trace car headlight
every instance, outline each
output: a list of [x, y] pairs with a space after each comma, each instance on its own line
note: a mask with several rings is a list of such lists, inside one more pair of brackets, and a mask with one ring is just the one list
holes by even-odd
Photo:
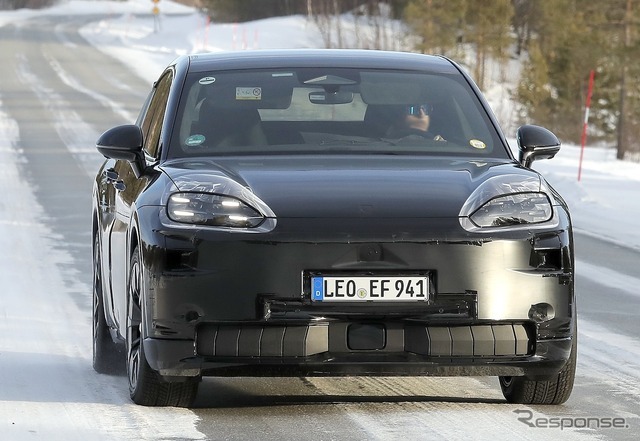
[[460, 225], [467, 231], [488, 233], [509, 230], [544, 228], [550, 228], [557, 224], [558, 220], [556, 214], [552, 190], [544, 180], [535, 175], [523, 176], [519, 174], [503, 174], [491, 177], [480, 184], [470, 195], [462, 206], [459, 216]]
[[483, 205], [470, 216], [471, 221], [478, 227], [497, 227], [527, 224], [534, 224], [548, 221], [552, 218], [553, 212], [551, 202], [546, 194], [538, 192], [527, 192], [525, 193], [510, 194], [497, 197], [489, 201]]
[[265, 218], [262, 214], [242, 201], [232, 197], [215, 194], [203, 193], [191, 193], [183, 192], [173, 194], [169, 197], [167, 205], [167, 214], [170, 219], [177, 222], [192, 224], [225, 227], [250, 228], [259, 226]]

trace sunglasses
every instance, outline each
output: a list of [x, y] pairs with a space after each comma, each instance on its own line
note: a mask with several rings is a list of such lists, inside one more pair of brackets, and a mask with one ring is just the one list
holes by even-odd
[[407, 114], [416, 116], [420, 116], [422, 111], [425, 115], [430, 115], [433, 109], [432, 105], [428, 104], [424, 103], [426, 104], [422, 104], [412, 105], [407, 107]]

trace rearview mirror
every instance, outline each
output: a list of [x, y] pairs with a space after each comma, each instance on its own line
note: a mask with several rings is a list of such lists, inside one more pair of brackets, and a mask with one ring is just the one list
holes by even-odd
[[309, 99], [311, 103], [316, 104], [345, 104], [353, 102], [353, 92], [340, 92], [342, 91], [330, 92], [319, 91], [309, 93]]
[[533, 161], [539, 159], [551, 159], [560, 151], [560, 142], [556, 136], [550, 131], [542, 127], [533, 125], [524, 125], [517, 129], [517, 140], [519, 151], [519, 162], [526, 167], [530, 167]]

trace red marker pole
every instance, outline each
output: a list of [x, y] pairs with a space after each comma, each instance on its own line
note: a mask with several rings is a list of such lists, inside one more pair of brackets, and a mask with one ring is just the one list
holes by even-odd
[[579, 164], [578, 176], [577, 180], [580, 181], [581, 179], [582, 164], [586, 142], [588, 122], [591, 100], [594, 83], [595, 72], [592, 69], [590, 72], [588, 90], [586, 103], [585, 114], [581, 139], [581, 148]]

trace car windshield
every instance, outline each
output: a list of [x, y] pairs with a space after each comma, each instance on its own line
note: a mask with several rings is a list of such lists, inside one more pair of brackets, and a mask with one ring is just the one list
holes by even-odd
[[410, 71], [358, 69], [303, 68], [296, 69], [224, 71], [192, 73], [188, 75], [173, 130], [169, 157], [256, 154], [339, 153], [410, 154], [436, 154], [507, 158], [506, 148], [474, 92], [460, 74], [429, 73]]

